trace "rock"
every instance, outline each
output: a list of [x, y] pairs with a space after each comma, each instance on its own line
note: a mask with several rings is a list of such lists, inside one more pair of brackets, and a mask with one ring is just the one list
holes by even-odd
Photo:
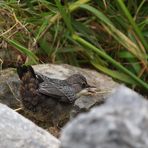
[[[84, 75], [87, 79], [89, 84], [95, 86], [96, 86], [99, 91], [100, 92], [94, 95], [82, 96], [78, 99], [76, 101], [74, 105], [74, 106], [63, 107], [63, 112], [57, 113], [59, 112], [55, 112], [55, 117], [56, 119], [58, 114], [59, 116], [59, 124], [63, 125], [64, 123], [68, 121], [70, 116], [73, 117], [77, 115], [78, 113], [82, 112], [87, 111], [94, 106], [99, 104], [106, 99], [108, 95], [112, 92], [113, 88], [115, 88], [119, 85], [110, 78], [93, 70], [79, 68], [72, 66], [63, 64], [59, 65], [49, 64], [39, 64], [41, 65], [37, 65], [33, 66], [34, 70], [48, 76], [48, 77], [53, 78], [64, 79], [71, 75], [76, 73], [80, 73]], [[19, 104], [19, 99], [21, 98], [19, 94], [19, 84], [20, 82], [16, 73], [14, 69], [8, 69], [0, 72], [0, 98], [0, 102], [6, 104], [12, 108], [17, 108]], [[29, 114], [29, 116], [27, 112], [21, 114], [25, 115], [28, 118], [37, 123], [36, 120], [40, 119], [35, 115]], [[49, 125], [42, 126], [40, 122], [39, 124], [46, 129]]]
[[89, 96], [82, 96], [75, 101], [74, 106], [70, 109], [71, 111], [69, 116], [72, 118], [74, 117], [81, 112], [84, 112], [89, 111], [90, 107], [91, 109], [92, 107], [102, 103], [111, 93], [113, 89], [119, 86], [120, 85], [115, 82], [109, 77], [105, 75], [99, 73], [93, 70], [85, 69], [80, 68], [72, 66], [65, 64], [58, 65], [50, 64], [42, 64], [40, 65], [35, 65], [34, 68], [36, 71], [46, 75], [52, 78], [55, 78], [64, 79], [75, 73], [79, 73], [83, 75], [87, 78], [88, 84], [90, 84], [92, 86], [96, 86], [98, 91], [100, 92], [93, 96], [87, 95]]
[[79, 115], [73, 120], [66, 125], [62, 131], [61, 137], [61, 141], [62, 145], [61, 148], [118, 148], [144, 148], [148, 147], [148, 141], [147, 143], [148, 135], [148, 102], [144, 98], [133, 91], [129, 89], [124, 86], [120, 86], [107, 100], [106, 103], [98, 107], [93, 108], [89, 113], [84, 113]]
[[106, 105], [112, 106], [120, 109], [121, 106], [125, 108], [125, 107], [127, 108], [131, 108], [131, 106], [136, 108], [136, 107], [139, 108], [143, 106], [144, 104], [144, 106], [147, 105], [148, 101], [143, 97], [139, 94], [132, 90], [122, 85], [118, 88], [120, 89], [114, 89], [111, 95], [107, 100], [105, 104]]
[[44, 130], [37, 126], [33, 123], [27, 119], [15, 112], [15, 111], [4, 105], [0, 104], [0, 147], [3, 148], [59, 148], [60, 143], [59, 140], [54, 137]]
[[18, 108], [20, 106], [19, 99], [20, 97], [18, 89], [19, 87], [19, 82], [17, 74], [16, 76], [16, 71], [12, 68], [8, 68], [10, 69], [7, 69], [0, 71], [0, 103], [1, 103], [5, 104], [12, 108]]

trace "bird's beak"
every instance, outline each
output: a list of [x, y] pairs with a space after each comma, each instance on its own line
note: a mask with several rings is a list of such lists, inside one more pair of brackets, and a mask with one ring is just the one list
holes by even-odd
[[87, 83], [86, 88], [97, 88], [94, 86], [92, 86], [88, 84]]

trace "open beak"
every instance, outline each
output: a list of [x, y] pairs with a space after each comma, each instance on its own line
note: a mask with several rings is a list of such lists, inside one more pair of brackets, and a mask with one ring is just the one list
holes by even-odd
[[92, 86], [88, 84], [87, 83], [86, 88], [97, 88], [94, 86]]

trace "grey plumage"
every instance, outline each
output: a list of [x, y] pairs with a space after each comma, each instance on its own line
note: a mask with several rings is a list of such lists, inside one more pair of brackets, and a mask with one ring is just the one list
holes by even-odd
[[[50, 97], [54, 99], [57, 99], [57, 101], [69, 103], [71, 103], [75, 101], [77, 99], [76, 94], [81, 91], [81, 90], [85, 88], [90, 87], [87, 82], [86, 78], [83, 75], [79, 74], [75, 74], [64, 80], [54, 79], [48, 77], [39, 73], [35, 73], [32, 67], [30, 66], [20, 66], [22, 67], [18, 67], [17, 70], [19, 76], [22, 81], [26, 76], [27, 73], [30, 74], [30, 78], [32, 77], [37, 81], [36, 88], [36, 93], [44, 95], [48, 97]], [[25, 81], [24, 83], [26, 83]]]
[[71, 76], [67, 79], [63, 80], [56, 79], [52, 79], [41, 74], [37, 73], [36, 74], [39, 79], [42, 79], [42, 81], [39, 86], [38, 91], [42, 94], [49, 96], [50, 96], [57, 99], [62, 102], [67, 102], [71, 103], [75, 101], [77, 97], [76, 96], [77, 93], [83, 89], [89, 87], [89, 85], [88, 85], [85, 77], [80, 74], [75, 74]]

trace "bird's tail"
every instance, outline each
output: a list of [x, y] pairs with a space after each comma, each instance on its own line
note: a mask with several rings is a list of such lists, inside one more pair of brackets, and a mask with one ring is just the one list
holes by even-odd
[[35, 78], [36, 80], [36, 76], [34, 71], [32, 67], [30, 66], [22, 65], [17, 67], [17, 72], [20, 79], [21, 80], [23, 80], [24, 77]]

